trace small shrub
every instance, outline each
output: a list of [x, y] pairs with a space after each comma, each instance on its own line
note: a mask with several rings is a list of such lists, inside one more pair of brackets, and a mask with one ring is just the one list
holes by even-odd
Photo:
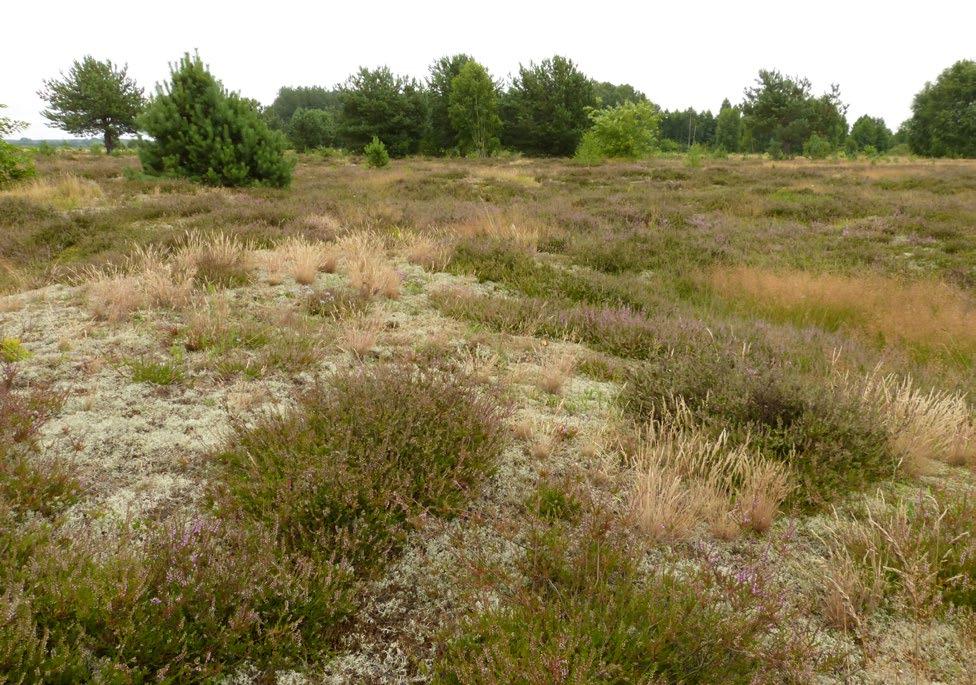
[[781, 639], [773, 635], [780, 620], [773, 605], [754, 595], [748, 583], [739, 583], [711, 569], [682, 571], [681, 575], [660, 569], [645, 576], [608, 536], [589, 530], [575, 544], [566, 533], [556, 529], [533, 537], [518, 568], [521, 577], [505, 578], [501, 605], [467, 617], [448, 635], [434, 666], [434, 682], [442, 685], [466, 683], [657, 683], [750, 683], [783, 674]]
[[18, 338], [5, 337], [0, 340], [0, 362], [8, 363], [12, 363], [28, 359], [32, 355], [29, 351]]
[[385, 145], [377, 136], [373, 136], [371, 142], [366, 145], [363, 150], [367, 166], [374, 168], [381, 168], [386, 167], [389, 163], [390, 159]]
[[36, 173], [33, 161], [30, 157], [16, 147], [0, 139], [0, 190], [17, 182], [32, 178]]
[[172, 68], [170, 82], [159, 89], [140, 117], [139, 128], [147, 132], [151, 138], [140, 145], [139, 154], [144, 170], [149, 174], [186, 177], [205, 184], [227, 186], [266, 185], [284, 188], [291, 182], [293, 162], [284, 156], [285, 140], [281, 133], [270, 130], [252, 103], [235, 93], [229, 93], [209, 72], [199, 57], [187, 54]]
[[825, 159], [833, 153], [833, 147], [829, 141], [814, 133], [809, 138], [803, 145], [803, 153], [805, 157], [816, 160]]
[[452, 513], [489, 470], [501, 447], [503, 431], [498, 409], [465, 381], [433, 371], [422, 373], [406, 368], [383, 367], [371, 370], [364, 369], [335, 377], [302, 400], [297, 411], [287, 416], [268, 416], [258, 427], [238, 430], [229, 448], [214, 457], [223, 486], [219, 499], [223, 507], [248, 520], [259, 522], [278, 533], [286, 549], [303, 554], [325, 554], [348, 561], [360, 573], [370, 573], [402, 542], [414, 516], [422, 511], [440, 515]]

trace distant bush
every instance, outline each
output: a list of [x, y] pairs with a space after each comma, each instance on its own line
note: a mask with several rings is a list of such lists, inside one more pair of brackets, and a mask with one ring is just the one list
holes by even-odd
[[289, 140], [296, 151], [301, 152], [331, 145], [335, 142], [336, 136], [335, 120], [332, 113], [325, 110], [297, 108], [287, 124], [286, 132]]
[[613, 107], [590, 111], [589, 116], [592, 122], [591, 128], [585, 132], [577, 150], [577, 158], [592, 158], [597, 155], [614, 158], [638, 159], [647, 157], [657, 149], [659, 118], [656, 108], [646, 100], [639, 102], [625, 102]]
[[389, 164], [390, 158], [385, 145], [377, 136], [373, 136], [372, 141], [365, 146], [363, 151], [365, 156], [367, 166], [374, 168], [382, 168]]
[[807, 139], [803, 146], [803, 155], [811, 159], [824, 159], [830, 156], [833, 151], [833, 147], [829, 141], [815, 133]]
[[140, 128], [153, 137], [140, 147], [140, 158], [146, 172], [158, 175], [182, 176], [211, 185], [232, 186], [265, 185], [283, 187], [290, 183], [293, 163], [284, 157], [285, 140], [281, 134], [270, 130], [251, 102], [234, 93], [229, 93], [210, 73], [199, 57], [186, 54], [172, 70], [169, 84], [160, 87], [139, 120]]
[[[35, 173], [33, 160], [22, 151], [0, 139], [0, 189], [17, 181], [33, 177]], [[12, 120], [7, 117], [0, 115], [0, 138], [20, 130], [25, 124], [21, 122]], [[0, 104], [0, 110], [6, 107]]]

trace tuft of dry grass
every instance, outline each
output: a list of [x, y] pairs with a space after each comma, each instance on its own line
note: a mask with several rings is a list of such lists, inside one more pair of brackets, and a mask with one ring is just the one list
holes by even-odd
[[456, 225], [452, 229], [452, 235], [460, 239], [474, 240], [478, 241], [485, 240], [494, 241], [509, 244], [525, 252], [533, 253], [537, 251], [540, 242], [549, 232], [549, 228], [536, 219], [519, 216], [507, 216], [490, 212], [485, 212], [482, 217]]
[[335, 270], [335, 257], [331, 254], [331, 250], [324, 243], [311, 242], [300, 239], [291, 239], [283, 247], [290, 265], [290, 272], [297, 283], [307, 285], [312, 284], [320, 271], [330, 272]]
[[401, 275], [387, 258], [383, 244], [379, 238], [368, 233], [360, 232], [345, 236], [338, 241], [336, 248], [340, 256], [339, 263], [347, 276], [351, 287], [360, 291], [363, 295], [371, 297], [381, 295], [390, 299], [399, 298], [401, 283]]
[[407, 262], [423, 267], [429, 271], [435, 272], [444, 271], [450, 259], [451, 251], [450, 247], [444, 240], [440, 239], [429, 233], [423, 232], [419, 233], [408, 233], [403, 238], [400, 250]]
[[568, 353], [561, 353], [552, 356], [543, 363], [536, 377], [536, 385], [545, 392], [554, 395], [560, 395], [573, 372], [576, 362], [575, 355]]
[[767, 531], [791, 488], [787, 469], [781, 463], [768, 460], [753, 452], [747, 444], [731, 445], [725, 431], [715, 436], [696, 424], [689, 409], [680, 401], [675, 411], [659, 413], [637, 428], [634, 440], [620, 441], [619, 448], [633, 476], [628, 502], [630, 516], [639, 528], [654, 540], [680, 539], [689, 536], [700, 524], [707, 524], [713, 534], [721, 538], [735, 537], [741, 525], [759, 533]]
[[176, 250], [173, 261], [177, 268], [183, 271], [194, 274], [194, 280], [201, 284], [222, 287], [235, 287], [246, 284], [250, 280], [251, 258], [251, 251], [248, 245], [238, 238], [221, 232], [205, 235], [187, 233]]
[[905, 281], [879, 275], [850, 276], [802, 271], [774, 271], [747, 266], [717, 268], [711, 271], [706, 280], [715, 292], [726, 298], [738, 299], [750, 309], [768, 317], [805, 326], [814, 325], [831, 330], [850, 328], [861, 331], [885, 344], [893, 343], [904, 346], [922, 360], [934, 357], [969, 367], [976, 350], [976, 305], [970, 295], [955, 287], [936, 281]]
[[849, 392], [860, 393], [864, 400], [877, 407], [890, 439], [891, 450], [900, 458], [905, 471], [913, 475], [921, 475], [929, 472], [931, 459], [954, 465], [976, 465], [976, 429], [973, 422], [973, 412], [963, 394], [933, 389], [926, 392], [917, 387], [911, 377], [900, 378], [893, 374], [883, 375], [876, 369], [864, 378], [854, 379], [844, 375], [840, 381]]
[[369, 355], [376, 346], [384, 324], [379, 318], [372, 316], [361, 316], [344, 322], [340, 332], [339, 343], [341, 349], [360, 359], [364, 358]]
[[104, 193], [97, 182], [79, 177], [71, 174], [63, 174], [56, 176], [37, 179], [29, 183], [12, 188], [2, 192], [3, 196], [19, 198], [35, 203], [49, 205], [62, 210], [72, 210], [94, 205], [104, 197]]
[[142, 285], [137, 277], [120, 273], [105, 272], [93, 275], [86, 288], [86, 295], [88, 306], [96, 318], [112, 323], [116, 323], [126, 319], [134, 312], [145, 307], [148, 301]]

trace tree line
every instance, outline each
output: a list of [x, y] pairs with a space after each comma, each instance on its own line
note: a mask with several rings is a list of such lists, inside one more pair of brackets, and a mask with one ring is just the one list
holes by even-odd
[[948, 68], [914, 97], [911, 118], [893, 133], [880, 117], [862, 116], [849, 126], [838, 85], [817, 95], [807, 79], [764, 69], [735, 105], [726, 98], [717, 111], [663, 110], [631, 85], [597, 81], [585, 75], [573, 61], [560, 55], [522, 65], [507, 80], [498, 80], [470, 55], [459, 54], [435, 60], [424, 80], [397, 74], [387, 67], [361, 68], [336, 87], [282, 87], [269, 107], [226, 90], [197, 56], [187, 55], [171, 68], [171, 79], [148, 98], [123, 67], [87, 55], [59, 77], [44, 82], [40, 95], [49, 105], [42, 113], [53, 125], [76, 135], [100, 135], [109, 154], [125, 134], [148, 133], [139, 150], [146, 170], [162, 173], [181, 173], [211, 184], [286, 183], [291, 174], [281, 152], [288, 146], [300, 151], [339, 146], [357, 152], [372, 144], [378, 159], [411, 155], [491, 155], [502, 148], [536, 156], [578, 156], [584, 159], [643, 157], [660, 150], [681, 150], [699, 145], [727, 152], [763, 153], [778, 158], [800, 155], [823, 157], [835, 152], [880, 153], [898, 144], [924, 156], [976, 157], [976, 62], [963, 60]]

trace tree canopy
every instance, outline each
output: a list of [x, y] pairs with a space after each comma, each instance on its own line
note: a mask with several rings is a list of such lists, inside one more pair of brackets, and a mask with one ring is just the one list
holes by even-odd
[[476, 153], [485, 156], [496, 150], [499, 144], [498, 135], [502, 124], [498, 111], [498, 100], [496, 86], [485, 68], [474, 60], [470, 60], [465, 63], [456, 77], [452, 80], [449, 101], [449, 113], [451, 125], [456, 132], [458, 149], [461, 154]]
[[441, 57], [431, 65], [427, 82], [430, 110], [430, 124], [429, 147], [433, 153], [443, 153], [457, 146], [457, 132], [450, 117], [450, 100], [453, 82], [467, 63], [473, 61], [472, 57], [466, 54], [457, 54], [452, 56]]
[[604, 157], [632, 159], [645, 158], [658, 148], [659, 114], [658, 109], [647, 100], [638, 102], [626, 101], [615, 106], [591, 111], [592, 128], [585, 133], [580, 146], [583, 150], [582, 157], [597, 155]]
[[530, 154], [561, 156], [572, 154], [591, 123], [587, 111], [596, 104], [592, 82], [570, 60], [560, 56], [555, 56], [538, 64], [533, 63], [521, 66], [502, 102], [503, 141], [506, 145]]
[[340, 107], [340, 94], [338, 90], [324, 88], [317, 86], [309, 87], [284, 87], [280, 88], [275, 99], [266, 110], [266, 115], [271, 125], [277, 128], [283, 129], [287, 126], [295, 112], [299, 109], [314, 110], [321, 110], [337, 112]]
[[818, 97], [811, 93], [811, 84], [808, 79], [788, 77], [775, 70], [761, 70], [754, 86], [747, 88], [742, 106], [744, 137], [752, 151], [769, 151], [777, 154], [794, 155], [802, 151], [804, 144], [814, 133], [834, 146], [839, 146], [847, 135], [846, 106], [841, 101], [838, 87], [833, 85], [830, 91]]
[[716, 147], [727, 152], [739, 152], [742, 134], [742, 127], [741, 112], [739, 108], [732, 106], [728, 99], [724, 99], [716, 119], [714, 142]]
[[912, 108], [913, 114], [908, 123], [908, 141], [913, 152], [924, 156], [945, 157], [976, 157], [976, 61], [964, 60], [957, 62], [940, 74], [935, 83], [927, 83], [914, 99]]
[[211, 74], [198, 55], [185, 54], [178, 64], [172, 66], [170, 82], [160, 86], [139, 120], [139, 128], [153, 137], [140, 147], [140, 157], [146, 173], [182, 176], [211, 185], [237, 186], [254, 185], [287, 186], [291, 179], [292, 164], [284, 156], [285, 141], [281, 133], [270, 129], [252, 102], [226, 90]]
[[341, 90], [341, 111], [339, 127], [339, 136], [345, 146], [351, 149], [362, 149], [376, 136], [382, 141], [392, 156], [400, 157], [417, 152], [427, 129], [428, 110], [425, 92], [414, 79], [393, 74], [386, 66], [375, 69], [362, 68], [348, 80]]
[[75, 61], [67, 74], [62, 74], [62, 79], [44, 80], [44, 88], [37, 94], [49, 104], [42, 114], [57, 127], [76, 135], [102, 135], [106, 152], [111, 153], [117, 145], [121, 135], [136, 132], [136, 119], [144, 104], [143, 92], [127, 74], [127, 66], [117, 67], [109, 61], [99, 61], [89, 55], [79, 61]]
[[893, 134], [880, 117], [871, 117], [867, 115], [863, 115], [856, 120], [851, 129], [850, 136], [853, 148], [857, 151], [862, 151], [870, 146], [879, 152], [884, 152], [891, 147]]

